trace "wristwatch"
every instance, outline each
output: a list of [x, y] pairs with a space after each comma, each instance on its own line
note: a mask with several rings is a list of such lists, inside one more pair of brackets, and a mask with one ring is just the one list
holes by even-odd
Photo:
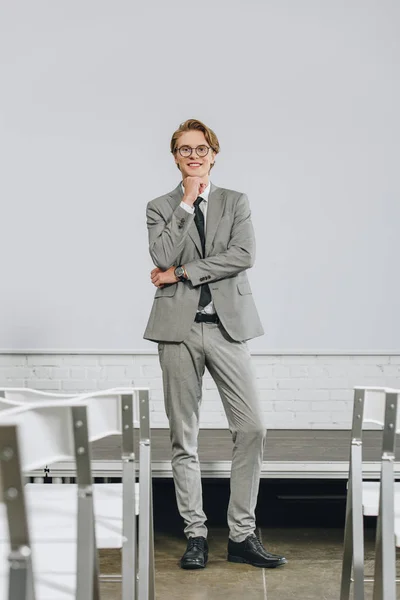
[[184, 267], [180, 266], [179, 266], [175, 268], [174, 273], [177, 278], [181, 281], [186, 281], [185, 273], [186, 274]]

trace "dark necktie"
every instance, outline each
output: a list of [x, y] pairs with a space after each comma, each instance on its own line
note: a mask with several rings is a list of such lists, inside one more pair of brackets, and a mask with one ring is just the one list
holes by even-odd
[[[200, 207], [200, 204], [203, 200], [203, 198], [199, 196], [194, 203], [194, 220], [198, 230], [202, 246], [203, 258], [205, 257], [205, 232], [204, 215]], [[209, 304], [212, 299], [210, 290], [208, 284], [201, 284], [201, 291], [199, 303], [199, 308], [203, 308]]]

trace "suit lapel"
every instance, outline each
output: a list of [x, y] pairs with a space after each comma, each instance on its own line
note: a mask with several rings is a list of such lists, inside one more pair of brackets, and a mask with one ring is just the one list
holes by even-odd
[[[224, 206], [222, 190], [211, 182], [211, 186], [208, 199], [206, 226], [206, 241], [205, 254], [208, 256], [221, 218]], [[182, 200], [183, 194], [181, 186], [180, 182], [177, 187], [167, 195], [173, 209], [175, 210]], [[202, 257], [202, 249], [200, 237], [194, 220], [188, 231], [188, 233], [195, 245], [201, 257]]]

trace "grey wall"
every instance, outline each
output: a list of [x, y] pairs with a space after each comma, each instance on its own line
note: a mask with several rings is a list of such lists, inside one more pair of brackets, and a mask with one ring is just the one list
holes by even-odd
[[399, 279], [397, 234], [400, 215], [398, 166], [400, 131], [399, 35], [400, 4], [394, 0], [278, 1], [217, 2], [208, 0], [193, 4], [180, 1], [136, 3], [82, 2], [39, 1], [0, 6], [0, 162], [1, 233], [0, 238], [0, 349], [135, 351], [155, 348], [142, 337], [154, 293], [148, 274], [153, 266], [148, 255], [145, 210], [147, 201], [174, 188], [181, 177], [168, 150], [172, 131], [186, 118], [197, 117], [211, 126], [219, 137], [222, 151], [211, 174], [214, 184], [248, 193], [257, 237], [257, 261], [249, 276], [267, 335], [250, 342], [251, 349], [287, 350], [380, 351], [394, 352], [400, 349]]

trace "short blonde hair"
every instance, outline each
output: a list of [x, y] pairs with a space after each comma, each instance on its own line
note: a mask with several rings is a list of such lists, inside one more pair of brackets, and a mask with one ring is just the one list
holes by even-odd
[[[170, 144], [171, 153], [175, 154], [177, 150], [178, 141], [181, 134], [187, 131], [193, 130], [197, 130], [202, 131], [208, 144], [215, 153], [218, 154], [220, 150], [220, 147], [218, 139], [214, 131], [210, 128], [200, 121], [196, 119], [189, 119], [184, 122], [180, 124], [177, 130], [173, 133]], [[214, 167], [214, 163], [210, 165], [210, 170]], [[180, 170], [178, 163], [177, 165], [178, 169]]]

